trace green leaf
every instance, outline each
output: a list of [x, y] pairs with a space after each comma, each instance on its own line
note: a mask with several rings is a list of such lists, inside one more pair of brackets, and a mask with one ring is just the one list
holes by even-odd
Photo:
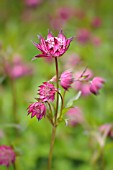
[[66, 107], [70, 108], [68, 107], [73, 107], [74, 103], [74, 101], [78, 100], [79, 99], [81, 95], [81, 91], [79, 91], [76, 96], [75, 96], [71, 99], [69, 101], [66, 106]]

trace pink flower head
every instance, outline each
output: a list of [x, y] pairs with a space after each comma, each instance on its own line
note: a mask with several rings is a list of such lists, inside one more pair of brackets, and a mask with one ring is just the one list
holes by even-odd
[[11, 62], [5, 61], [4, 62], [4, 68], [5, 72], [10, 78], [15, 79], [28, 75], [31, 75], [33, 72], [32, 68], [28, 64], [24, 63], [20, 57], [21, 56], [15, 55], [12, 61]]
[[93, 27], [97, 28], [101, 26], [102, 22], [102, 20], [98, 17], [94, 17], [91, 24], [92, 24]]
[[43, 84], [39, 86], [39, 91], [38, 89], [41, 101], [45, 102], [48, 101], [54, 101], [56, 89], [55, 89], [54, 85], [48, 82], [44, 82]]
[[14, 152], [13, 148], [8, 146], [3, 145], [1, 146], [0, 147], [0, 165], [4, 165], [4, 166], [8, 167], [15, 162], [16, 156], [15, 152]]
[[73, 87], [75, 90], [80, 91], [81, 91], [81, 92], [83, 96], [87, 96], [91, 94], [90, 89], [90, 84], [87, 82], [76, 81], [75, 83], [74, 81]]
[[74, 77], [75, 77], [75, 82], [73, 84], [73, 88], [77, 90], [77, 91], [81, 91], [83, 96], [87, 96], [91, 93], [90, 90], [90, 83], [87, 81], [91, 80], [89, 79], [92, 78], [93, 74], [91, 70], [90, 69], [86, 69], [86, 71], [83, 71], [83, 70], [76, 73]]
[[43, 53], [41, 54], [40, 54], [34, 57], [37, 57], [35, 58], [44, 57], [59, 57], [63, 55], [68, 49], [71, 41], [72, 41], [72, 38], [66, 39], [66, 38], [62, 32], [61, 30], [60, 33], [59, 32], [58, 37], [54, 37], [51, 32], [48, 33], [46, 41], [43, 37], [40, 36], [39, 39], [40, 39], [40, 43], [38, 44], [34, 42], [34, 44], [36, 47], [37, 48]]
[[45, 116], [46, 112], [46, 107], [43, 103], [39, 102], [36, 102], [32, 104], [28, 107], [28, 116], [31, 112], [31, 117], [32, 119], [35, 115], [39, 121], [40, 120]]
[[81, 109], [79, 107], [76, 107], [69, 109], [67, 113], [66, 112], [66, 116], [68, 120], [68, 124], [71, 126], [76, 126], [77, 124], [81, 124], [82, 123], [84, 118], [83, 117]]
[[77, 38], [79, 43], [83, 44], [87, 43], [90, 39], [90, 33], [88, 29], [84, 28], [80, 29], [79, 29], [77, 33]]
[[60, 81], [61, 86], [66, 90], [68, 90], [69, 87], [70, 89], [72, 82], [73, 84], [73, 78], [72, 74], [70, 70], [68, 70], [66, 71], [61, 74]]
[[[79, 64], [81, 60], [80, 59], [79, 55], [78, 55], [75, 53], [72, 54], [69, 54], [65, 56], [65, 60], [62, 60], [64, 64], [66, 69], [75, 68], [75, 66]], [[70, 57], [68, 56], [70, 55]]]
[[78, 81], [76, 80], [83, 81], [88, 81], [91, 77], [92, 79], [93, 74], [91, 70], [89, 69], [84, 69], [86, 70], [82, 70], [75, 73], [75, 80]]
[[99, 77], [94, 77], [92, 81], [91, 82], [90, 87], [90, 91], [94, 94], [96, 94], [94, 95], [98, 94], [98, 92], [102, 87], [105, 82], [105, 80], [103, 78]]
[[30, 7], [35, 7], [39, 5], [41, 5], [39, 4], [43, 1], [41, 0], [25, 0], [26, 5]]
[[59, 8], [57, 12], [59, 17], [63, 20], [67, 20], [71, 17], [73, 13], [73, 9], [72, 9], [68, 7], [62, 7], [60, 8]]
[[91, 40], [93, 45], [97, 47], [101, 44], [102, 41], [101, 41], [100, 37], [96, 36], [92, 36]]

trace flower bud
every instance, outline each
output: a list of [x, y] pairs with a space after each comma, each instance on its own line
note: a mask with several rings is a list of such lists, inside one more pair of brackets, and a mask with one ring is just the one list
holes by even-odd
[[73, 84], [73, 79], [71, 71], [68, 70], [66, 71], [61, 74], [60, 81], [61, 86], [66, 90], [68, 90], [69, 87], [70, 89], [72, 82]]
[[81, 109], [79, 107], [75, 107], [70, 109], [69, 109], [67, 113], [66, 112], [66, 116], [68, 120], [68, 124], [71, 126], [76, 126], [78, 124], [82, 123], [84, 119], [82, 113]]
[[94, 77], [92, 81], [91, 82], [90, 87], [90, 91], [94, 94], [96, 94], [94, 95], [98, 94], [98, 92], [102, 87], [105, 82], [105, 80], [103, 78], [99, 77]]

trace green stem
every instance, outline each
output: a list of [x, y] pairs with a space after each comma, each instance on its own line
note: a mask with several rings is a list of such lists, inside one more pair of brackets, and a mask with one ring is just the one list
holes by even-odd
[[62, 97], [62, 102], [60, 114], [59, 119], [62, 117], [62, 112], [64, 105], [64, 100], [66, 91], [65, 89]]
[[59, 88], [59, 82], [57, 81], [59, 81], [58, 68], [58, 62], [57, 57], [55, 57], [55, 61], [56, 71], [56, 83], [57, 93], [56, 106], [55, 119], [55, 124], [56, 124], [58, 112], [58, 108], [59, 100], [59, 96], [58, 92]]
[[98, 162], [99, 167], [98, 165], [98, 170], [105, 170], [104, 161], [104, 147], [101, 147], [100, 150], [100, 154]]
[[48, 163], [48, 170], [51, 170], [52, 158], [54, 145], [56, 132], [56, 126], [53, 126], [52, 132], [52, 136], [51, 141], [49, 154]]
[[16, 170], [16, 165], [14, 161], [13, 165], [13, 169]]

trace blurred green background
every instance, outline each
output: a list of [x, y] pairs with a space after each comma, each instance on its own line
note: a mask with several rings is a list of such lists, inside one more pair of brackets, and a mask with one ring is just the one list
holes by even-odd
[[[37, 97], [37, 91], [38, 87], [42, 82], [47, 81], [55, 74], [55, 70], [54, 63], [47, 62], [43, 59], [38, 59], [32, 62], [32, 58], [40, 52], [32, 45], [32, 41], [39, 42], [37, 38], [37, 34], [40, 34], [46, 38], [49, 28], [56, 36], [61, 28], [66, 36], [66, 37], [77, 36], [78, 30], [84, 28], [88, 30], [91, 38], [86, 43], [80, 44], [75, 38], [66, 54], [59, 59], [60, 67], [60, 72], [64, 70], [63, 60], [67, 54], [69, 58], [71, 53], [75, 53], [79, 55], [85, 64], [83, 64], [92, 70], [96, 76], [102, 76], [106, 81], [105, 85], [98, 96], [90, 95], [91, 96], [82, 97], [76, 102], [76, 106], [80, 106], [82, 109], [85, 117], [90, 126], [95, 129], [99, 126], [105, 123], [113, 123], [113, 51], [113, 2], [110, 0], [59, 0], [44, 0], [36, 1], [36, 3], [28, 3], [27, 0], [1, 0], [0, 3], [0, 145], [12, 145], [17, 153], [16, 165], [18, 170], [47, 170], [47, 160], [51, 135], [51, 127], [47, 119], [42, 119], [39, 123], [36, 118], [31, 119], [27, 114], [26, 108], [28, 107], [30, 103], [35, 101], [34, 98]], [[55, 170], [95, 170], [99, 168], [93, 166], [92, 161], [94, 153], [98, 152], [98, 144], [95, 142], [90, 146], [91, 141], [87, 131], [84, 130], [82, 126], [70, 127], [62, 123], [58, 128], [55, 144], [52, 169]], [[32, 70], [32, 74], [15, 79], [12, 84], [10, 78], [5, 72], [4, 74], [4, 59], [9, 63], [11, 62], [15, 55], [19, 55], [24, 63], [28, 64]], [[105, 170], [113, 170], [113, 139], [109, 138], [108, 137], [104, 150]], [[100, 25], [92, 25], [93, 19], [95, 17], [99, 17], [101, 21]], [[18, 125], [14, 123], [14, 116], [13, 114], [15, 108], [18, 121]], [[100, 42], [94, 42], [91, 37], [99, 37]], [[67, 94], [67, 98], [72, 96], [73, 92], [71, 91]], [[5, 167], [0, 166], [0, 170], [5, 170]], [[13, 169], [11, 166], [9, 170]], [[13, 103], [16, 98], [15, 104]]]

